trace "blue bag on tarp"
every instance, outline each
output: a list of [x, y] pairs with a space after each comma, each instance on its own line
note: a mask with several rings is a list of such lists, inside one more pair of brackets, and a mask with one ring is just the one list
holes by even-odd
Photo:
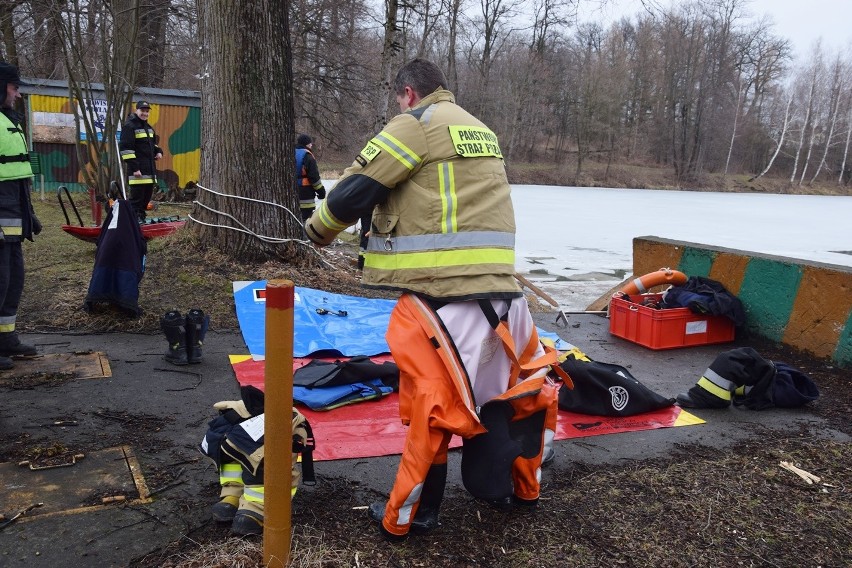
[[326, 361], [314, 360], [296, 370], [293, 379], [293, 385], [312, 388], [327, 387], [359, 383], [373, 379], [381, 379], [384, 384], [398, 390], [399, 380], [399, 367], [393, 362], [374, 363], [368, 356], [357, 356], [347, 360]]
[[365, 382], [328, 387], [314, 388], [293, 386], [293, 402], [303, 404], [312, 410], [320, 411], [333, 409], [346, 405], [380, 398], [393, 392], [393, 388], [385, 385], [380, 379], [375, 379]]

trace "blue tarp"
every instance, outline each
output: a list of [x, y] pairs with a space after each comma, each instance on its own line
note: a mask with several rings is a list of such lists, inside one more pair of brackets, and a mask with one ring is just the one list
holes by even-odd
[[[364, 355], [371, 356], [390, 352], [385, 337], [391, 312], [397, 300], [375, 299], [351, 296], [302, 287], [294, 287], [294, 357], [351, 356]], [[265, 296], [266, 280], [233, 282], [236, 312], [244, 340], [254, 360], [265, 359]], [[553, 340], [557, 349], [564, 350], [572, 347], [553, 333], [538, 329], [540, 338]], [[320, 315], [316, 310], [327, 311]]]

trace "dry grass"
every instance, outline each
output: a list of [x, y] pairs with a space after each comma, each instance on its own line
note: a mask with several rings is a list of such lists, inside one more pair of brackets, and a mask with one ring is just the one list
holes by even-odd
[[[95, 245], [75, 238], [60, 229], [65, 222], [57, 200], [47, 199], [44, 203], [35, 199], [34, 207], [45, 228], [35, 241], [24, 245], [27, 271], [24, 296], [19, 310], [18, 326], [22, 331], [109, 332], [159, 333], [159, 316], [173, 308], [183, 312], [199, 307], [211, 316], [211, 330], [238, 330], [233, 298], [232, 281], [286, 278], [301, 286], [333, 290], [342, 293], [382, 297], [393, 297], [386, 293], [371, 292], [362, 288], [354, 264], [357, 253], [355, 246], [346, 242], [322, 250], [323, 257], [333, 268], [319, 266], [297, 266], [278, 261], [260, 263], [240, 262], [227, 256], [217, 249], [202, 247], [190, 230], [185, 228], [172, 235], [149, 241], [145, 273], [139, 288], [139, 305], [144, 313], [137, 319], [105, 306], [88, 313], [82, 310], [94, 264]], [[184, 218], [189, 211], [188, 205], [162, 203], [154, 214], [160, 216], [178, 215]], [[85, 202], [88, 198], [76, 193], [74, 197], [86, 223], [90, 220]], [[343, 239], [354, 240], [343, 233]]]

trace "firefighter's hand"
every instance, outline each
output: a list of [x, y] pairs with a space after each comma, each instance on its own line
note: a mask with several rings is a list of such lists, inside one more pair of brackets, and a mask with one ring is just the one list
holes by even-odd
[[31, 219], [32, 217], [32, 233], [35, 235], [39, 235], [41, 232], [43, 227], [39, 219], [32, 213]]
[[133, 176], [136, 177], [142, 177], [142, 175], [141, 170], [137, 170], [133, 172]]
[[234, 401], [222, 401], [218, 402], [213, 405], [214, 409], [224, 413], [228, 410], [233, 410], [242, 418], [246, 419], [252, 417], [245, 404], [242, 400], [236, 400]]
[[162, 154], [161, 153], [157, 153], [154, 158], [156, 159], [154, 160], [158, 160], [162, 158]]
[[316, 191], [317, 197], [320, 199], [324, 199], [326, 196], [326, 190], [324, 186], [320, 186]]

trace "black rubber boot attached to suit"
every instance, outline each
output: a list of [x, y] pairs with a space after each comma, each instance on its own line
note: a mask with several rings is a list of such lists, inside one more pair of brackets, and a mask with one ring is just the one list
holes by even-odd
[[0, 371], [5, 370], [9, 370], [14, 368], [14, 363], [12, 359], [4, 356], [0, 356]]
[[15, 331], [11, 332], [0, 333], [0, 356], [5, 357], [30, 357], [38, 355], [37, 349], [33, 346], [22, 343]]
[[201, 363], [202, 357], [202, 347], [205, 336], [209, 326], [209, 315], [205, 315], [203, 311], [199, 309], [190, 309], [186, 316], [186, 346], [188, 363], [193, 364]]
[[427, 533], [439, 527], [439, 511], [443, 498], [447, 474], [447, 464], [432, 465], [424, 481], [418, 508], [411, 525], [411, 532], [417, 534]]
[[390, 542], [403, 542], [407, 537], [407, 535], [396, 535], [387, 531], [383, 525], [383, 520], [385, 512], [385, 503], [381, 502], [374, 502], [369, 505], [367, 511], [369, 519], [378, 524], [380, 532], [383, 538]]
[[160, 320], [161, 328], [165, 335], [168, 342], [168, 348], [164, 355], [164, 359], [168, 362], [177, 365], [188, 365], [186, 342], [186, 319], [177, 310], [173, 310], [166, 313]]

